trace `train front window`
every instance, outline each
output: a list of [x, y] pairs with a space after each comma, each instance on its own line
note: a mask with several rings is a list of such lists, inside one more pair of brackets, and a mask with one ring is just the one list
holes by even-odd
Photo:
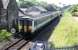
[[26, 20], [27, 22], [27, 32], [31, 32], [32, 28], [32, 20]]
[[23, 28], [23, 20], [19, 20], [18, 22], [18, 26], [19, 32], [21, 32]]
[[20, 21], [19, 25], [19, 29], [24, 32], [31, 32], [32, 26], [32, 21], [27, 19], [21, 19], [23, 20], [18, 20]]

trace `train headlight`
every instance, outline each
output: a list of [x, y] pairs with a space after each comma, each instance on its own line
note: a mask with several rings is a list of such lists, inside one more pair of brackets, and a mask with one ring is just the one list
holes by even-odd
[[15, 28], [11, 28], [11, 33], [16, 33], [16, 29]]

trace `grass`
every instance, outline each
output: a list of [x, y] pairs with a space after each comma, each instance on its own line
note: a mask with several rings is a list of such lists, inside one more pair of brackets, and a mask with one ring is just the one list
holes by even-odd
[[65, 10], [64, 15], [61, 19], [59, 23], [55, 29], [52, 35], [49, 39], [48, 41], [52, 43], [53, 44], [55, 48], [68, 47], [69, 45], [69, 47], [73, 46], [78, 45], [78, 22], [76, 22], [74, 21], [72, 16], [70, 12], [66, 11]]
[[10, 39], [11, 33], [7, 32], [4, 28], [3, 30], [0, 30], [0, 42], [9, 40]]

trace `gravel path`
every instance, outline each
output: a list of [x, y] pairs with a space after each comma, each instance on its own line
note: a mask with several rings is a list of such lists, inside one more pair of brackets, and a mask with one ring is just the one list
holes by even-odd
[[3, 41], [5, 42], [0, 42], [0, 49], [7, 43], [9, 42], [7, 42]]
[[6, 44], [13, 43], [15, 41], [19, 40], [20, 39], [15, 39], [12, 37], [11, 36], [10, 41], [6, 41], [0, 42], [0, 48], [1, 50], [4, 46], [5, 47]]

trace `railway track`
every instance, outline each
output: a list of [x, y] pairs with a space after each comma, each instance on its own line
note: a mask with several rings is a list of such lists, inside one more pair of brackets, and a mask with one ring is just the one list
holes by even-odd
[[[27, 40], [27, 41], [23, 39], [18, 39], [20, 40], [17, 40], [11, 43], [6, 44], [1, 50], [25, 50], [23, 49], [27, 50], [25, 49], [28, 48], [29, 48], [29, 44], [31, 40]], [[25, 47], [26, 47], [27, 48], [25, 48]]]
[[[38, 41], [36, 40], [41, 41], [43, 41], [41, 40], [46, 41], [48, 39], [46, 38], [48, 34], [48, 31], [46, 32], [46, 30], [50, 30], [49, 31], [51, 30], [52, 32], [52, 30], [51, 26], [55, 25], [54, 26], [56, 25], [52, 24], [50, 25], [43, 30], [45, 31], [41, 31], [40, 34], [41, 35], [35, 36], [32, 38], [30, 39], [32, 40], [28, 40], [28, 41], [23, 39], [19, 39], [9, 43], [10, 44], [7, 44], [1, 49], [0, 50], [30, 50], [28, 49], [32, 47], [32, 42], [30, 41]], [[45, 35], [42, 33], [46, 33]], [[56, 23], [55, 21], [54, 23]], [[57, 19], [57, 21], [58, 21], [58, 20]], [[54, 27], [53, 26], [53, 28], [54, 28]], [[45, 37], [45, 38], [44, 39], [44, 37]]]

